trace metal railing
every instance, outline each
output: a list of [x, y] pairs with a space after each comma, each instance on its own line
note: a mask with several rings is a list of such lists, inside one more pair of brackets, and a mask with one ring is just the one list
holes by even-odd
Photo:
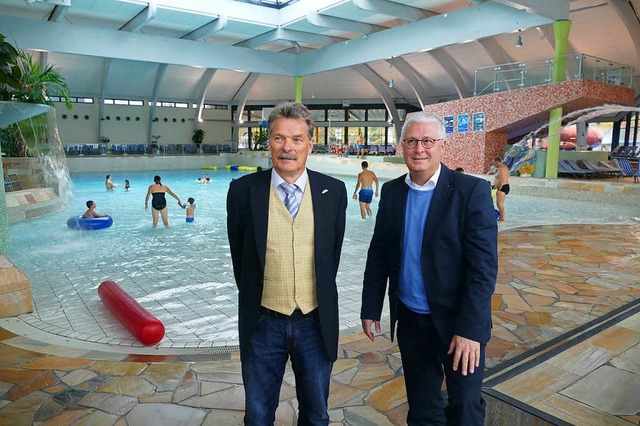
[[474, 96], [548, 84], [553, 81], [553, 68], [555, 61], [565, 61], [565, 81], [585, 79], [620, 86], [633, 87], [634, 81], [634, 68], [623, 64], [583, 54], [576, 54], [555, 58], [539, 59], [530, 61], [511, 63], [479, 68], [475, 70]]

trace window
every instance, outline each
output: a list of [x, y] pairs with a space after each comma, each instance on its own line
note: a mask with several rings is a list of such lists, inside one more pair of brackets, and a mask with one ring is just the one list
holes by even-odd
[[386, 121], [386, 109], [369, 109], [368, 112], [368, 121]]
[[326, 114], [325, 110], [311, 110], [310, 112], [314, 121], [322, 121], [322, 122], [326, 121]]
[[129, 100], [129, 105], [134, 106], [144, 106], [144, 102], [140, 100], [131, 100], [130, 102]]
[[348, 121], [365, 121], [365, 109], [349, 109], [348, 112]]
[[343, 110], [329, 110], [328, 113], [329, 121], [345, 121], [345, 111]]
[[175, 103], [175, 107], [178, 108], [189, 108], [188, 103]]

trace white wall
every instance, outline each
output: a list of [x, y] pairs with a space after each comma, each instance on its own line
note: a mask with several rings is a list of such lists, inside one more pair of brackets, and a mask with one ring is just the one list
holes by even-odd
[[[148, 144], [147, 133], [149, 118], [149, 106], [135, 106], [105, 105], [102, 123], [102, 136], [108, 137], [112, 144]], [[63, 103], [55, 103], [56, 113], [59, 133], [63, 144], [99, 143], [101, 138], [98, 134], [99, 108], [98, 104], [85, 104], [75, 103], [72, 110], [67, 110]], [[153, 123], [151, 135], [160, 135], [159, 144], [190, 144], [194, 128], [195, 109], [156, 107], [156, 113], [157, 121]], [[199, 125], [205, 132], [204, 144], [217, 144], [227, 142], [231, 139], [231, 110], [225, 110], [205, 109], [202, 114], [203, 122]]]

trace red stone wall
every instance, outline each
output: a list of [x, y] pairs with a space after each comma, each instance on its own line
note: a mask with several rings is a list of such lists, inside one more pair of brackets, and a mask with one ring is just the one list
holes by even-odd
[[[607, 104], [633, 105], [634, 91], [630, 88], [605, 84], [587, 80], [568, 81], [463, 99], [425, 106], [425, 111], [440, 117], [454, 115], [454, 133], [447, 135], [447, 147], [444, 154], [443, 162], [450, 168], [462, 167], [469, 173], [486, 173], [494, 157], [502, 155], [508, 140], [508, 132], [533, 125], [539, 127], [549, 123], [549, 110], [562, 106], [564, 114], [586, 108]], [[472, 132], [472, 117], [475, 112], [485, 112], [485, 132]], [[458, 114], [468, 114], [470, 120], [468, 133], [457, 133], [457, 118]]]

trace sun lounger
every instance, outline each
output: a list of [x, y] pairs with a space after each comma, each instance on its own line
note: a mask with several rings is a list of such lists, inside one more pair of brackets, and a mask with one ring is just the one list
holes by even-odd
[[640, 176], [640, 164], [637, 170], [633, 170], [633, 168], [629, 160], [625, 158], [614, 158], [613, 160], [621, 171], [622, 176], [627, 177], [633, 177], [635, 182], [637, 183]]

